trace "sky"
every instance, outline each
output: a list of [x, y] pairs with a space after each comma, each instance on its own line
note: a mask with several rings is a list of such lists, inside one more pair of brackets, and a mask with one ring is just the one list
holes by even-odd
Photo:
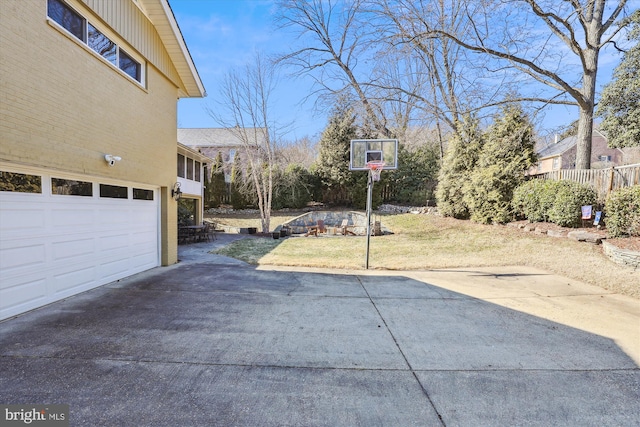
[[[272, 1], [266, 0], [170, 0], [170, 4], [198, 72], [207, 92], [207, 98], [181, 99], [178, 103], [178, 128], [189, 128], [221, 127], [205, 109], [218, 109], [217, 101], [220, 97], [220, 83], [229, 71], [240, 68], [253, 61], [255, 51], [268, 56], [284, 51], [287, 42], [281, 34], [274, 31], [272, 15], [274, 6]], [[314, 113], [312, 102], [301, 104], [310, 89], [310, 84], [305, 85], [304, 81], [298, 80], [282, 79], [273, 94], [274, 113], [280, 126], [287, 126], [286, 139], [293, 140], [308, 136], [312, 138], [319, 135], [326, 125], [326, 115]]]
[[[178, 101], [178, 128], [191, 128], [221, 127], [206, 110], [219, 108], [217, 102], [220, 97], [220, 83], [228, 72], [252, 62], [255, 52], [271, 55], [286, 51], [290, 42], [285, 35], [274, 29], [273, 15], [275, 6], [273, 0], [169, 0], [172, 9], [207, 93], [206, 98], [182, 99]], [[302, 101], [311, 90], [311, 80], [282, 78], [273, 94], [274, 107], [273, 111], [279, 125], [287, 125], [288, 132], [284, 137], [291, 141], [308, 136], [316, 141], [327, 123], [327, 112], [319, 112], [313, 108], [313, 100]], [[538, 130], [542, 133], [570, 123], [578, 118], [578, 107], [556, 106], [545, 110], [543, 123]], [[621, 58], [610, 50], [601, 52], [598, 78], [599, 88], [611, 79], [613, 69]], [[640, 0], [630, 0], [632, 9], [640, 5]]]

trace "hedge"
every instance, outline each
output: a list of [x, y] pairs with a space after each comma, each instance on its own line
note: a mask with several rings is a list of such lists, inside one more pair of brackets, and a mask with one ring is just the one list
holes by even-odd
[[605, 218], [608, 231], [612, 237], [629, 236], [640, 236], [640, 186], [637, 185], [632, 187], [620, 189], [613, 192], [607, 197], [605, 205]]
[[525, 217], [531, 222], [552, 222], [564, 227], [579, 227], [581, 223], [581, 207], [585, 205], [594, 205], [597, 197], [596, 192], [589, 186], [570, 181], [532, 180], [519, 186], [514, 192], [514, 196], [512, 200], [513, 207], [516, 214]]

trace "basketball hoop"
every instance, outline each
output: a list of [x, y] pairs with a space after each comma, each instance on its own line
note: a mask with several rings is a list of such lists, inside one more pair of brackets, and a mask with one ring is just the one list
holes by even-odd
[[386, 162], [378, 161], [370, 161], [366, 163], [366, 168], [369, 169], [372, 181], [380, 181], [381, 173], [384, 167], [385, 163]]

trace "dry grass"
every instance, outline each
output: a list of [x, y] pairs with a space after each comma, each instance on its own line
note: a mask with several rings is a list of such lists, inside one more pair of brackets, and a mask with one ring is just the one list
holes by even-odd
[[[535, 267], [631, 296], [640, 297], [640, 272], [613, 263], [603, 255], [601, 246], [577, 242], [564, 238], [557, 238], [529, 233], [510, 227], [481, 225], [470, 222], [428, 215], [403, 214], [382, 217], [383, 225], [394, 231], [393, 235], [371, 237], [369, 267], [375, 269], [408, 270], [487, 266], [528, 266]], [[359, 269], [364, 268], [366, 245], [366, 237], [301, 237], [277, 240], [256, 237], [242, 240], [222, 249], [220, 253], [242, 259], [253, 264]], [[275, 217], [273, 227], [289, 217]]]

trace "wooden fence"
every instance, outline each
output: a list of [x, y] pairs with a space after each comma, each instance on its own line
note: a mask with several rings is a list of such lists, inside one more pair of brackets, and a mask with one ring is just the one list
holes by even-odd
[[590, 169], [586, 170], [564, 169], [545, 173], [536, 176], [535, 178], [555, 180], [569, 180], [592, 186], [597, 193], [599, 200], [604, 201], [606, 197], [611, 191], [636, 185], [640, 185], [640, 164], [635, 164], [603, 169]]

